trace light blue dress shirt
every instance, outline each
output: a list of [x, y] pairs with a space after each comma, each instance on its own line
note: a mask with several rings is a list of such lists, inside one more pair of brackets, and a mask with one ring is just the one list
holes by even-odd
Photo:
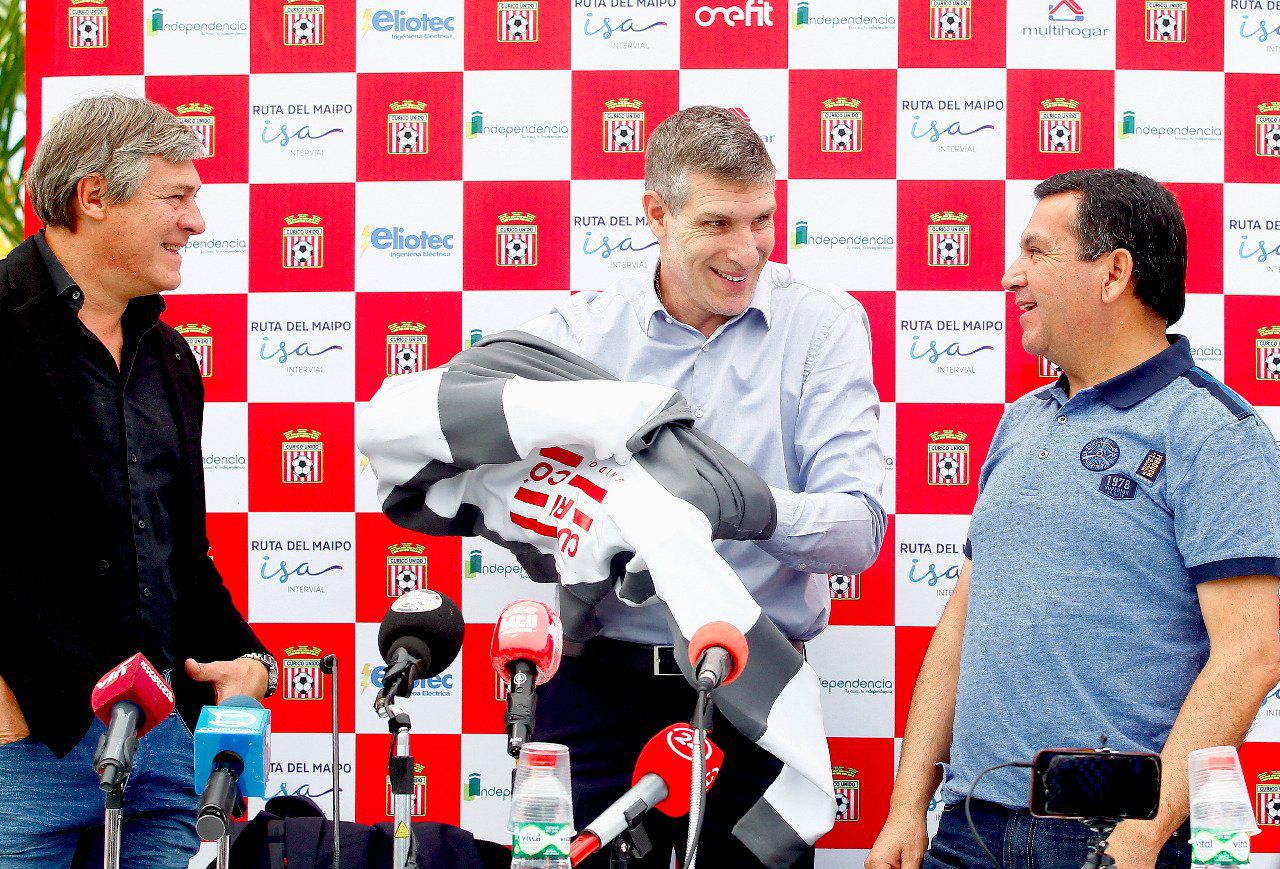
[[[873, 382], [868, 322], [863, 308], [847, 294], [798, 282], [786, 266], [769, 263], [761, 274], [753, 301], [745, 312], [722, 325], [710, 338], [669, 316], [654, 293], [652, 271], [600, 293], [578, 293], [549, 313], [519, 327], [586, 358], [621, 380], [662, 384], [679, 389], [695, 411], [695, 424], [756, 471], [773, 490], [779, 514], [776, 534], [767, 542], [719, 541], [714, 545], [783, 634], [798, 641], [812, 638], [826, 626], [830, 609], [828, 574], [858, 573], [874, 562], [883, 538], [886, 517], [879, 499], [885, 464], [877, 438], [879, 403]], [[665, 618], [652, 607], [633, 608], [610, 596], [597, 609], [604, 636], [652, 645], [672, 642]]]

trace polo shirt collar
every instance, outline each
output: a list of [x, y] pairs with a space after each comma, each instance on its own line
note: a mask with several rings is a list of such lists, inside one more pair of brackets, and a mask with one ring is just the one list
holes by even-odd
[[63, 298], [68, 291], [78, 286], [52, 251], [45, 237], [45, 232], [42, 228], [35, 234], [35, 243], [48, 270], [58, 297]]
[[[1136, 405], [1153, 395], [1194, 367], [1189, 341], [1184, 335], [1168, 335], [1170, 346], [1161, 352], [1128, 371], [1100, 383], [1094, 387], [1102, 399], [1116, 409], [1127, 409]], [[1048, 400], [1056, 390], [1066, 391], [1068, 385], [1067, 378], [1063, 373], [1052, 386], [1036, 393], [1036, 397]]]
[[[771, 308], [773, 284], [772, 264], [767, 264], [758, 278], [755, 293], [746, 310], [757, 309], [763, 318], [767, 328], [771, 322]], [[641, 294], [640, 311], [644, 322], [648, 322], [656, 315], [666, 316], [666, 311], [653, 289], [653, 283], [661, 264], [658, 261], [649, 277], [650, 284], [646, 291]], [[739, 315], [728, 322], [734, 322], [742, 317]]]
[[[79, 290], [78, 285], [52, 251], [45, 237], [45, 232], [43, 228], [34, 235], [35, 243], [49, 272], [57, 297], [78, 311], [84, 306], [84, 293], [70, 294], [71, 290]], [[138, 325], [145, 329], [155, 324], [166, 307], [166, 303], [159, 294], [132, 298], [126, 307], [125, 316], [138, 317]]]

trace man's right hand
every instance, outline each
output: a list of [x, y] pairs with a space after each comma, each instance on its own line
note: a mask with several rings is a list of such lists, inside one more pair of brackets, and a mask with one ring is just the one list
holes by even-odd
[[28, 736], [29, 730], [24, 716], [12, 691], [2, 677], [0, 677], [0, 745], [16, 742]]
[[864, 864], [865, 869], [919, 869], [929, 844], [925, 814], [903, 813], [898, 815], [890, 815], [875, 842]]

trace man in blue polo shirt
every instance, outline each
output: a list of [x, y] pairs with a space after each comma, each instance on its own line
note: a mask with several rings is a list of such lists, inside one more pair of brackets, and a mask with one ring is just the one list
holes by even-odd
[[[910, 709], [888, 820], [866, 862], [868, 869], [991, 865], [963, 819], [963, 800], [981, 771], [1006, 761], [1028, 761], [1041, 747], [1095, 747], [1101, 733], [1115, 749], [1162, 753], [1161, 810], [1154, 821], [1124, 821], [1113, 832], [1108, 849], [1121, 869], [1186, 866], [1187, 755], [1208, 745], [1239, 744], [1280, 674], [1277, 605], [1280, 565], [1280, 522], [1270, 507], [1280, 495], [1280, 462], [1273, 437], [1248, 404], [1193, 364], [1187, 339], [1165, 333], [1184, 311], [1186, 235], [1181, 213], [1169, 192], [1147, 177], [1123, 170], [1083, 170], [1054, 176], [1036, 187], [1037, 204], [1003, 283], [1022, 310], [1023, 348], [1052, 360], [1065, 372], [1054, 385], [1020, 398], [1002, 418], [983, 471], [961, 575], [923, 662]], [[1078, 867], [1084, 862], [1089, 831], [1077, 821], [1031, 819], [1027, 770], [1003, 769], [984, 776], [975, 790], [974, 817], [983, 841], [1003, 866]], [[926, 837], [926, 811], [941, 777], [946, 808], [931, 846]]]

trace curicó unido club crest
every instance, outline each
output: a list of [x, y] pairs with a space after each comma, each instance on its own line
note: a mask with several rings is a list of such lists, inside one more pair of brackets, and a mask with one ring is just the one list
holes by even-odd
[[109, 8], [104, 5], [105, 0], [74, 0], [68, 11], [68, 39], [70, 48], [104, 48], [108, 46]]
[[606, 101], [602, 115], [603, 151], [607, 153], [642, 153], [645, 149], [645, 114], [642, 109], [643, 103], [638, 99], [623, 98]]
[[417, 322], [404, 321], [388, 325], [386, 364], [386, 376], [406, 374], [426, 370], [427, 362], [428, 337], [425, 333], [426, 325]]
[[1144, 15], [1145, 41], [1150, 42], [1187, 42], [1188, 0], [1145, 0]]
[[501, 43], [514, 43], [537, 42], [539, 38], [539, 0], [501, 0], [496, 4], [497, 26], [497, 41]]
[[325, 41], [325, 5], [315, 0], [286, 0], [283, 7], [283, 43], [287, 46], [316, 46], [323, 45]]
[[314, 430], [297, 429], [284, 432], [282, 446], [282, 482], [290, 484], [317, 484], [323, 482], [323, 459], [324, 447], [320, 432]]
[[420, 155], [429, 153], [429, 114], [425, 111], [427, 107], [425, 102], [413, 100], [403, 100], [390, 104], [387, 119], [387, 153], [393, 155]]
[[967, 434], [961, 431], [946, 429], [929, 434], [930, 442], [927, 446], [927, 484], [934, 486], [964, 486], [970, 483], [970, 446], [967, 442]]
[[1072, 99], [1054, 98], [1041, 101], [1042, 108], [1039, 114], [1039, 149], [1041, 153], [1050, 153], [1071, 154], [1080, 153], [1082, 144], [1082, 112], [1078, 111], [1079, 102]]
[[836, 822], [856, 822], [860, 820], [861, 811], [860, 798], [860, 783], [858, 779], [858, 770], [849, 767], [835, 766], [832, 770], [833, 783], [836, 802]]
[[1259, 104], [1258, 109], [1259, 113], [1256, 117], [1256, 156], [1280, 158], [1280, 100], [1267, 103]]
[[496, 229], [497, 251], [497, 266], [521, 267], [536, 266], [538, 253], [536, 216], [531, 213], [517, 211], [501, 214]]
[[175, 330], [183, 336], [196, 359], [202, 378], [212, 377], [213, 372], [213, 339], [210, 334], [211, 328], [206, 324], [189, 323], [176, 326]]
[[929, 36], [931, 40], [950, 41], [972, 39], [972, 0], [929, 0]]
[[970, 239], [970, 228], [968, 224], [968, 215], [960, 212], [946, 211], [930, 214], [931, 225], [927, 228], [928, 244], [928, 262], [929, 266], [950, 267], [963, 267], [969, 265]]
[[828, 153], [857, 153], [863, 151], [863, 112], [860, 108], [860, 101], [852, 98], [837, 97], [823, 100], [823, 108], [820, 112], [820, 151]]
[[281, 662], [283, 694], [285, 700], [322, 700], [324, 696], [323, 681], [320, 667], [321, 649], [313, 646], [302, 645], [285, 648], [285, 659]]
[[428, 585], [428, 559], [423, 545], [408, 542], [390, 545], [386, 559], [387, 597], [396, 598], [411, 591], [427, 589]]
[[285, 225], [283, 232], [283, 267], [287, 269], [303, 269], [322, 268], [324, 264], [324, 228], [320, 225], [323, 219], [319, 216], [302, 213], [288, 216], [284, 219]]

